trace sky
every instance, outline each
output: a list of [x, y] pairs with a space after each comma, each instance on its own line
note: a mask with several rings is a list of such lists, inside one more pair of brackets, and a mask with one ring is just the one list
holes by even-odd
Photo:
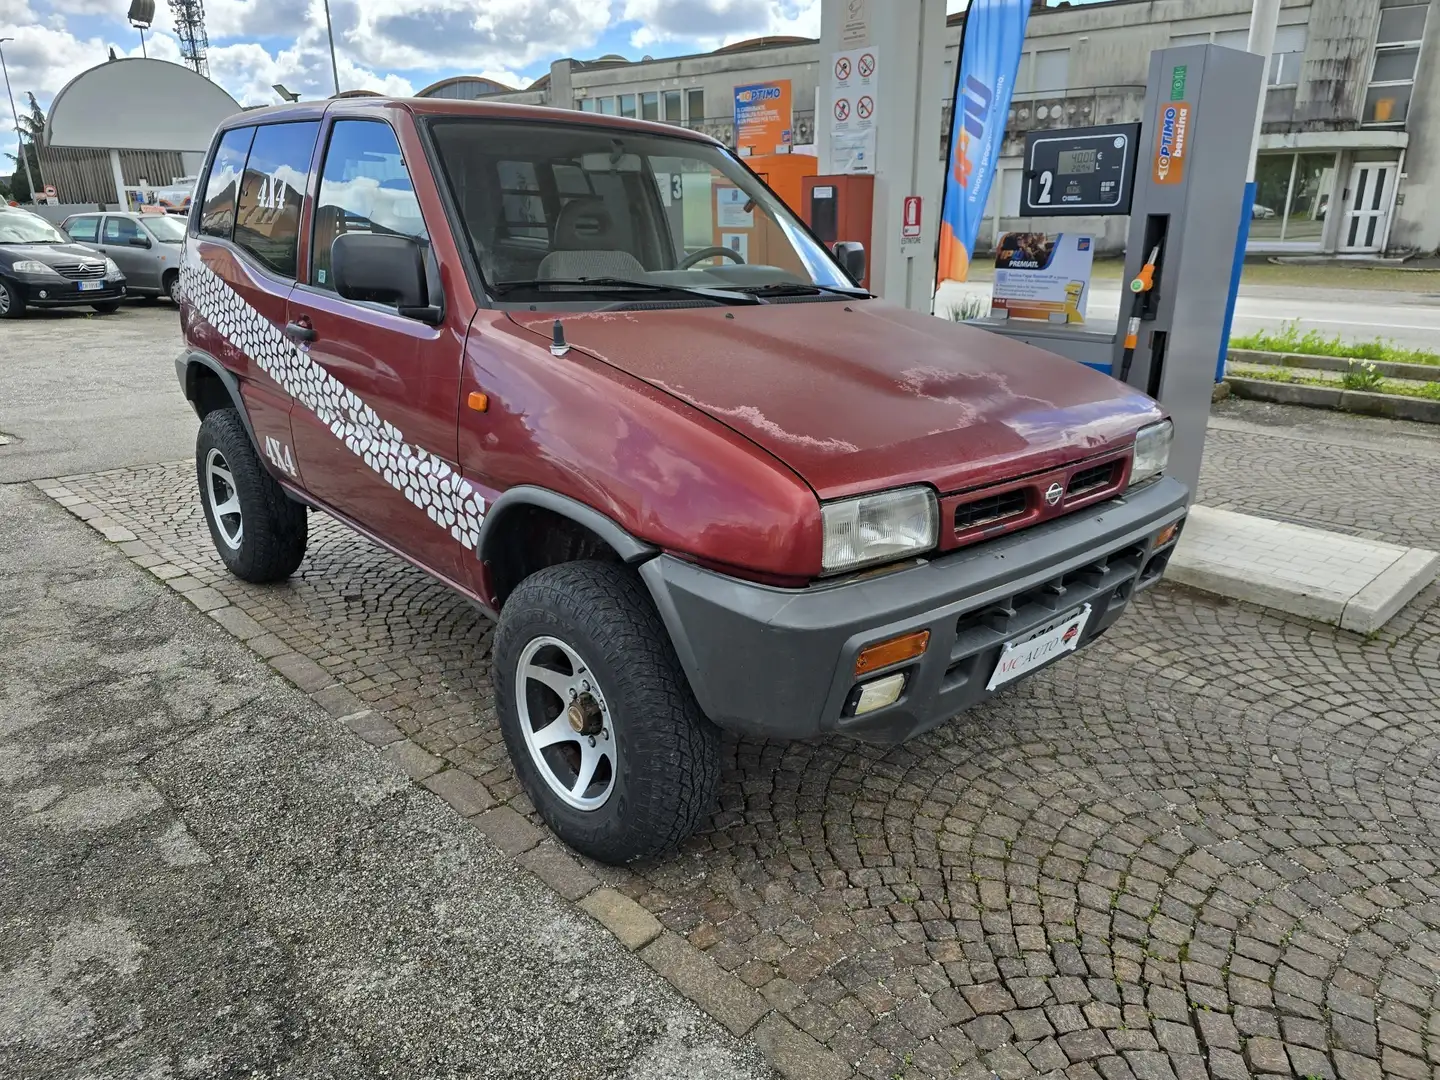
[[[705, 51], [754, 36], [776, 34], [819, 35], [820, 0], [374, 0], [330, 0], [341, 88], [408, 94], [450, 74], [479, 74], [520, 88], [547, 72], [552, 59], [568, 56], [583, 59], [615, 52], [632, 59]], [[244, 105], [277, 103], [272, 84], [280, 83], [305, 97], [329, 96], [332, 88], [322, 0], [205, 0], [210, 76]], [[34, 91], [43, 108], [74, 75], [106, 59], [112, 46], [118, 56], [141, 56], [139, 35], [125, 20], [130, 0], [0, 0], [0, 38], [13, 37], [2, 47], [16, 101], [23, 109], [25, 92]], [[146, 35], [150, 57], [179, 61], [180, 55], [166, 0], [158, 0], [154, 28]], [[950, 10], [962, 10], [967, 0], [948, 0]]]

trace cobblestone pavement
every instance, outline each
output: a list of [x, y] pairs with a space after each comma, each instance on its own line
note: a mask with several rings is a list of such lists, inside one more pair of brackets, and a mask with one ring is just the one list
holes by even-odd
[[[632, 898], [823, 1046], [784, 1067], [791, 1077], [1016, 1077], [1061, 1072], [1075, 1080], [1183, 1080], [1263, 1075], [1440, 1080], [1440, 586], [1433, 586], [1371, 640], [1166, 587], [1138, 600], [1128, 618], [1092, 648], [914, 743], [885, 751], [834, 740], [800, 745], [729, 740], [720, 808], [678, 857], [622, 871], [590, 865], [589, 872]], [[308, 559], [290, 584], [252, 587], [225, 577], [205, 532], [188, 463], [63, 479], [68, 500], [130, 554], [204, 607], [234, 606], [227, 624], [282, 670], [305, 658], [403, 731], [417, 746], [479, 779], [494, 798], [530, 814], [507, 763], [494, 717], [487, 667], [490, 625], [466, 604], [400, 561], [316, 515]], [[1440, 538], [1440, 443], [1418, 428], [1392, 446], [1326, 417], [1226, 406], [1211, 437], [1202, 502], [1415, 544]]]

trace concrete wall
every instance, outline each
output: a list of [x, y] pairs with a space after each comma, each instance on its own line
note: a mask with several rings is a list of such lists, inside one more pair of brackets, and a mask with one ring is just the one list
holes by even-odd
[[1411, 135], [1405, 158], [1390, 242], [1392, 249], [1406, 249], [1429, 253], [1440, 249], [1440, 0], [1431, 0], [1420, 64], [1412, 96], [1407, 128]]

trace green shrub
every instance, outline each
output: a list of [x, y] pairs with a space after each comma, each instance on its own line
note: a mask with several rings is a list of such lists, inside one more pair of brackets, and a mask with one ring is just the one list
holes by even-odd
[[1400, 363], [1440, 365], [1440, 354], [1424, 350], [1404, 349], [1385, 339], [1377, 338], [1367, 341], [1343, 341], [1338, 334], [1330, 338], [1313, 329], [1302, 334], [1297, 323], [1285, 323], [1279, 332], [1262, 331], [1252, 334], [1232, 337], [1230, 344], [1235, 349], [1328, 356]]
[[1367, 360], [1351, 360], [1341, 379], [1343, 386], [1349, 390], [1379, 392], [1385, 381], [1374, 364]]

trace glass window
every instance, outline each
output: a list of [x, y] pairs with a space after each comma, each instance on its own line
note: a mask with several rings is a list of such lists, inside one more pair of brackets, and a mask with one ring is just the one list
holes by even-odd
[[1252, 214], [1250, 236], [1252, 240], [1280, 240], [1284, 223], [1291, 176], [1296, 156], [1292, 153], [1279, 154], [1260, 154], [1256, 164], [1256, 196]]
[[140, 228], [134, 220], [129, 218], [116, 216], [108, 216], [105, 220], [103, 236], [103, 242], [107, 244], [127, 245], [132, 237], [140, 236]]
[[183, 219], [173, 215], [148, 215], [141, 220], [145, 229], [161, 242], [178, 243], [183, 241], [184, 229]]
[[646, 92], [641, 95], [641, 118], [647, 120], [659, 120], [659, 96], [657, 92]]
[[1413, 80], [1417, 64], [1419, 51], [1418, 47], [1377, 50], [1371, 79], [1371, 83], [1398, 82], [1409, 82]]
[[603, 114], [614, 115], [616, 112], [616, 99], [612, 96], [598, 98], [599, 112]]
[[597, 103], [596, 99], [586, 97], [577, 100], [576, 107], [579, 111], [588, 112], [597, 112]]
[[1411, 6], [1387, 8], [1381, 11], [1377, 43], [1384, 44], [1407, 42], [1419, 42], [1423, 37], [1428, 5], [1424, 4], [1416, 4]]
[[205, 196], [197, 230], [203, 235], [229, 239], [233, 229], [240, 177], [245, 165], [255, 129], [251, 127], [231, 129], [222, 137], [211, 167], [205, 190]]
[[1272, 86], [1298, 85], [1301, 64], [1303, 60], [1307, 37], [1306, 27], [1302, 25], [1277, 27], [1267, 82]]
[[623, 117], [636, 118], [636, 96], [633, 94], [620, 95], [619, 115]]
[[1216, 32], [1213, 37], [1213, 43], [1218, 46], [1235, 49], [1241, 51], [1247, 51], [1249, 33], [1247, 29], [1236, 30]]
[[311, 284], [330, 289], [334, 288], [330, 273], [331, 249], [335, 239], [347, 232], [361, 231], [410, 236], [423, 241], [429, 238], [414, 189], [393, 130], [384, 121], [342, 120], [334, 124], [327, 149], [315, 213]]
[[502, 195], [504, 235], [512, 237], [520, 236], [548, 241], [549, 230], [534, 161], [505, 161], [501, 160], [496, 164]]
[[1362, 122], [1366, 124], [1401, 124], [1406, 120], [1413, 87], [1409, 84], [1393, 84], [1395, 85], [1372, 86], [1368, 89], [1365, 101]]
[[1322, 154], [1301, 154], [1294, 172], [1288, 208], [1285, 217], [1282, 235], [1285, 242], [1303, 242], [1320, 243], [1334, 187], [1336, 156], [1333, 152]]
[[1210, 43], [1210, 33], [1193, 33], [1191, 34], [1172, 35], [1169, 40], [1169, 47], [1177, 47]]
[[267, 268], [287, 277], [295, 277], [301, 210], [308, 182], [311, 159], [319, 129], [319, 122], [266, 124], [257, 128], [242, 180], [234, 228], [234, 243], [254, 255]]
[[674, 90], [664, 92], [664, 121], [677, 124], [682, 122], [682, 96], [680, 91]]
[[704, 93], [703, 89], [689, 89], [687, 93], [687, 100], [688, 118], [691, 122], [705, 119], [705, 112]]
[[93, 243], [97, 242], [100, 217], [78, 217], [68, 220], [63, 227], [65, 232], [72, 238], [78, 241]]
[[1066, 90], [1068, 86], [1070, 49], [1038, 51], [1035, 55], [1035, 82], [1034, 89], [1036, 93], [1047, 93]]

